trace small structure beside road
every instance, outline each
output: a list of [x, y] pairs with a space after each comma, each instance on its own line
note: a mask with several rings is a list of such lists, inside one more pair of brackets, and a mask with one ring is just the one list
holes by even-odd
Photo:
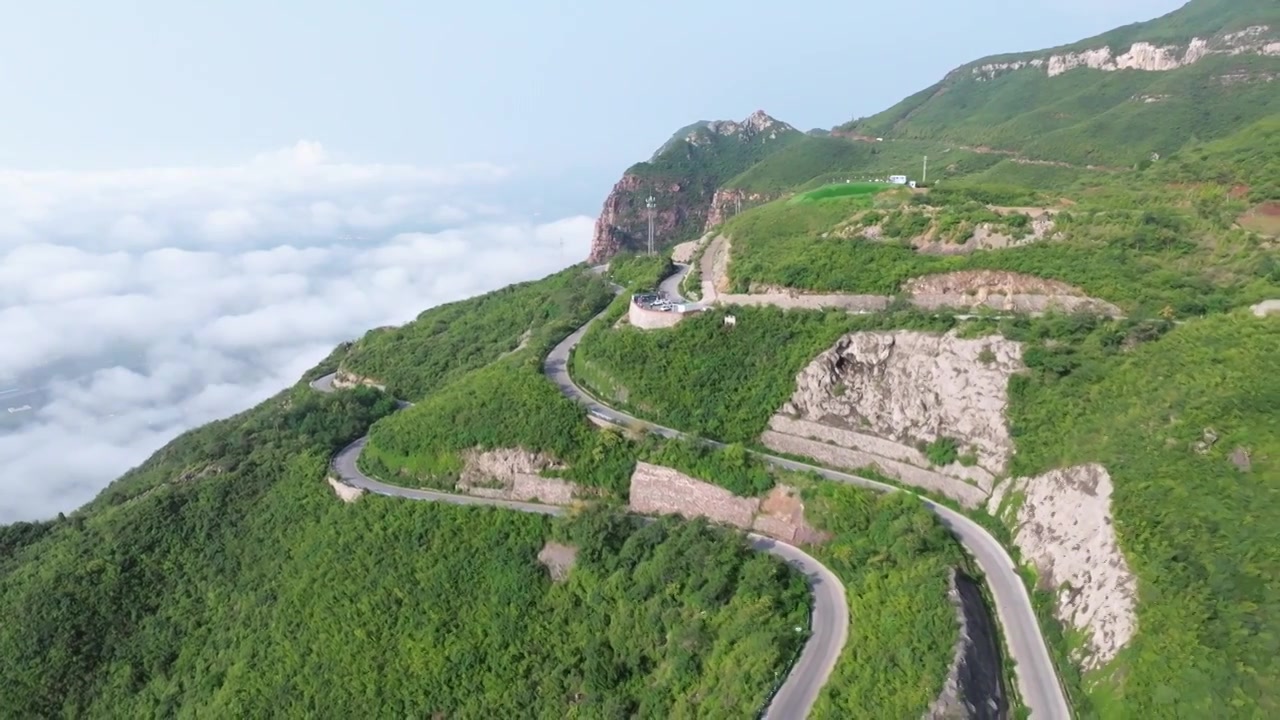
[[643, 329], [657, 329], [673, 327], [687, 315], [702, 310], [698, 304], [670, 297], [667, 293], [660, 291], [637, 293], [632, 296], [627, 318], [631, 325]]

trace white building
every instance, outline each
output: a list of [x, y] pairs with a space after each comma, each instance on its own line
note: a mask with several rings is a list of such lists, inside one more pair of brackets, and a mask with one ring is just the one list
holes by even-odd
[[893, 184], [902, 185], [906, 185], [908, 181], [907, 177], [904, 175], [890, 175], [889, 178], [889, 182]]

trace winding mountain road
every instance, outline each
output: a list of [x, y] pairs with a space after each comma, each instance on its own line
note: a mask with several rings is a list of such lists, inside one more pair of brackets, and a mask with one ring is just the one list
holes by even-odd
[[[936, 514], [974, 558], [984, 574], [1005, 637], [1007, 654], [1013, 659], [1020, 697], [1034, 720], [1070, 720], [1071, 713], [1027, 591], [1011, 557], [997, 539], [975, 521], [924, 496], [919, 496], [926, 507]], [[805, 574], [814, 597], [811, 635], [795, 665], [765, 711], [764, 717], [770, 720], [791, 720], [806, 717], [826, 682], [847, 639], [849, 621], [843, 585], [831, 571], [797, 547], [749, 533], [752, 548], [779, 556]], [[567, 396], [608, 422], [644, 427], [651, 432], [670, 438], [686, 438], [720, 448], [725, 444], [690, 435], [630, 415], [603, 404], [575, 384], [568, 371], [568, 358], [594, 321], [605, 314], [605, 310], [566, 337], [545, 357], [544, 373]], [[345, 483], [383, 495], [464, 505], [490, 505], [526, 512], [559, 515], [565, 511], [561, 507], [404, 488], [382, 483], [361, 473], [355, 463], [367, 439], [367, 435], [345, 448], [334, 458], [333, 467]], [[863, 477], [756, 451], [759, 458], [785, 470], [814, 472], [825, 478], [888, 493], [910, 491]], [[689, 268], [684, 264], [660, 286], [674, 298], [679, 298], [678, 284]], [[333, 374], [314, 380], [310, 386], [321, 392], [333, 392]]]
[[[975, 559], [985, 576], [1006, 641], [1006, 652], [1013, 659], [1020, 697], [1034, 720], [1070, 720], [1071, 712], [1039, 625], [1030, 596], [1011, 557], [997, 539], [979, 524], [961, 513], [918, 495], [928, 509], [935, 513]], [[593, 323], [589, 322], [566, 338], [551, 351], [544, 362], [544, 372], [562, 392], [609, 422], [642, 426], [652, 432], [671, 438], [686, 438], [723, 448], [723, 443], [693, 436], [634, 417], [605, 405], [576, 385], [568, 372], [568, 357]], [[860, 486], [884, 492], [910, 492], [894, 486], [842, 472], [756, 451], [758, 457], [778, 467], [795, 471], [811, 471], [831, 480]], [[668, 282], [688, 271], [686, 266], [677, 271]]]
[[[805, 575], [813, 597], [810, 636], [784, 682], [770, 700], [763, 715], [766, 720], [793, 720], [806, 717], [830, 674], [847, 639], [849, 622], [848, 607], [843, 586], [833, 572], [799, 548], [782, 541], [748, 532], [749, 545], [756, 551], [765, 552], [780, 558]], [[357, 466], [357, 460], [368, 439], [367, 435], [346, 446], [332, 460], [332, 468], [344, 483], [379, 495], [460, 505], [491, 506], [529, 513], [559, 516], [567, 512], [565, 507], [407, 488], [386, 484], [364, 474]], [[333, 392], [335, 374], [329, 374], [311, 382], [309, 387], [320, 392]], [[411, 403], [399, 401], [400, 408], [409, 407]]]

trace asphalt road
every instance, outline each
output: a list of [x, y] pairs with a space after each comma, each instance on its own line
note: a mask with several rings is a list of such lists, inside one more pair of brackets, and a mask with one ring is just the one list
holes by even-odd
[[669, 276], [660, 283], [659, 289], [667, 294], [668, 297], [677, 302], [687, 302], [687, 300], [680, 291], [680, 286], [684, 278], [690, 270], [691, 265], [682, 263], [674, 263], [676, 268], [676, 272]]
[[[793, 720], [807, 715], [834, 666], [847, 639], [849, 620], [843, 585], [829, 569], [799, 548], [777, 540], [752, 533], [748, 535], [751, 548], [779, 557], [805, 575], [813, 596], [810, 636], [787, 677], [771, 700], [763, 716], [768, 720]], [[358, 469], [356, 462], [367, 441], [367, 435], [351, 443], [333, 458], [332, 467], [342, 482], [380, 495], [461, 505], [493, 506], [524, 512], [552, 515], [564, 515], [565, 508], [550, 505], [486, 498], [393, 486], [367, 476]], [[309, 386], [320, 392], [334, 392], [334, 374], [329, 374], [311, 382]], [[401, 408], [411, 404], [401, 401]]]
[[[1006, 652], [1014, 662], [1019, 694], [1035, 720], [1070, 720], [1071, 714], [1046, 644], [1041, 633], [1031, 600], [1012, 560], [999, 541], [977, 523], [960, 513], [922, 497], [926, 506], [938, 515], [974, 558], [985, 575], [1006, 640]], [[544, 362], [544, 372], [565, 394], [611, 422], [641, 426], [667, 437], [687, 437], [681, 432], [639, 419], [604, 405], [574, 384], [568, 372], [567, 359], [589, 327], [589, 323], [570, 335], [553, 349]], [[887, 492], [904, 490], [873, 480], [764, 453], [756, 453], [759, 457], [779, 467], [799, 471], [813, 471], [828, 479]], [[804, 712], [776, 717], [802, 717], [816, 698], [816, 689]], [[700, 438], [692, 438], [718, 447], [723, 444]], [[821, 629], [815, 619], [815, 636]]]

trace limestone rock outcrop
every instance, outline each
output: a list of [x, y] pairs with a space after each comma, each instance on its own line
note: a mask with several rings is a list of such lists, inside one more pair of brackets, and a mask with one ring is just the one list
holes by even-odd
[[1280, 315], [1280, 299], [1274, 299], [1261, 302], [1251, 307], [1251, 311], [1256, 317], [1263, 318], [1272, 315]]
[[721, 188], [716, 190], [712, 198], [704, 230], [708, 231], [733, 217], [737, 212], [769, 202], [777, 198], [777, 195], [751, 192], [735, 188]]
[[[795, 392], [772, 419], [761, 440], [772, 449], [810, 456], [827, 463], [853, 468], [873, 465], [901, 482], [948, 495], [970, 508], [982, 504], [995, 477], [1003, 473], [1013, 449], [1005, 418], [1008, 376], [1023, 369], [1020, 344], [995, 336], [973, 339], [911, 331], [850, 333], [798, 373]], [[954, 462], [935, 468], [918, 446], [944, 439], [954, 440], [958, 456], [969, 456], [971, 463]]]
[[924, 309], [957, 308], [982, 308], [1021, 313], [1041, 313], [1053, 310], [1061, 312], [1086, 312], [1117, 317], [1123, 312], [1113, 304], [1086, 296], [1081, 290], [1063, 282], [1014, 272], [993, 270], [965, 270], [923, 276], [907, 281], [902, 288], [911, 295], [913, 304]]
[[1213, 55], [1245, 55], [1280, 56], [1280, 37], [1267, 25], [1256, 25], [1234, 32], [1220, 34], [1207, 38], [1195, 37], [1185, 44], [1156, 45], [1149, 42], [1135, 42], [1121, 52], [1105, 46], [1075, 52], [1057, 53], [1052, 55], [1004, 62], [987, 63], [970, 67], [970, 71], [977, 80], [991, 80], [1005, 73], [1026, 68], [1043, 69], [1050, 78], [1078, 68], [1088, 68], [1110, 72], [1125, 70], [1164, 72], [1178, 69], [1193, 64]]
[[[1112, 481], [1106, 469], [1095, 463], [1056, 470], [1030, 478], [1014, 478], [996, 487], [987, 508], [1015, 530], [1015, 541], [1024, 559], [1038, 570], [1041, 586], [1056, 593], [1055, 613], [1061, 622], [1086, 634], [1088, 651], [1072, 659], [1087, 670], [1101, 666], [1115, 657], [1136, 633], [1137, 580], [1119, 546], [1111, 512]], [[1006, 500], [1020, 500], [1005, 508]]]
[[463, 454], [464, 467], [457, 483], [458, 489], [476, 496], [525, 501], [533, 501], [556, 505], [568, 505], [585, 490], [572, 482], [539, 475], [544, 470], [562, 468], [551, 457], [519, 448], [500, 448], [486, 451], [472, 450]]

